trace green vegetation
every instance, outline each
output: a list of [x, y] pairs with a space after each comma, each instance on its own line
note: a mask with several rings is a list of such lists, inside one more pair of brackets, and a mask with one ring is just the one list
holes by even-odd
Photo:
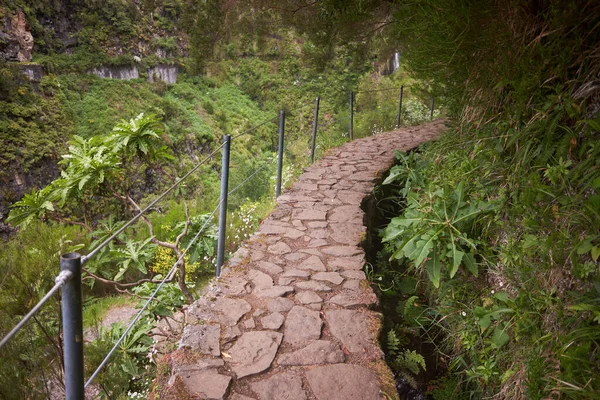
[[[375, 134], [395, 126], [399, 85], [405, 85], [402, 121], [407, 125], [427, 120], [431, 96], [445, 109], [452, 125], [447, 134], [416, 152], [402, 155], [381, 188], [379, 205], [389, 223], [381, 230], [384, 245], [371, 276], [380, 286], [388, 315], [384, 340], [390, 364], [409, 385], [417, 386], [437, 373], [439, 379], [428, 382], [430, 396], [437, 399], [496, 397], [500, 399], [595, 398], [600, 390], [599, 351], [600, 159], [597, 79], [600, 7], [594, 1], [483, 1], [429, 0], [418, 2], [254, 0], [231, 2], [85, 0], [75, 5], [68, 20], [78, 32], [56, 32], [47, 22], [64, 13], [60, 2], [11, 0], [0, 10], [1, 15], [23, 9], [36, 40], [35, 57], [48, 74], [34, 86], [12, 64], [0, 63], [0, 181], [10, 182], [29, 177], [36, 189], [20, 198], [9, 185], [2, 197], [13, 204], [11, 220], [22, 227], [0, 250], [7, 272], [0, 280], [3, 333], [49, 288], [59, 253], [72, 249], [91, 250], [137, 210], [219, 145], [222, 134], [238, 135], [265, 121], [265, 125], [234, 140], [231, 176], [232, 189], [274, 157], [278, 110], [287, 110], [285, 180], [294, 176], [307, 161], [314, 97], [322, 97], [317, 155], [347, 140], [349, 91], [357, 91], [354, 137]], [[220, 163], [217, 155], [142, 221], [132, 227], [88, 267], [87, 292], [100, 297], [119, 288], [164, 275], [217, 202]], [[193, 295], [192, 287], [212, 273], [215, 227], [211, 227], [187, 257], [179, 276], [180, 287], [169, 285], [160, 306], [152, 307], [100, 380], [104, 397], [117, 398], [144, 392], [141, 382], [152, 346], [146, 338], [157, 317], [167, 315]], [[0, 373], [3, 397], [42, 397], [59, 366], [57, 305], [54, 301], [29, 328], [30, 334], [12, 343]], [[272, 204], [274, 165], [269, 163], [232, 196], [228, 251], [249, 235]], [[142, 78], [129, 81], [102, 80], [89, 72], [101, 66], [138, 66]], [[387, 80], [371, 74], [376, 51], [384, 58], [399, 50], [403, 67]], [[147, 81], [146, 68], [163, 63], [176, 64], [181, 71], [176, 85]], [[122, 327], [114, 326], [90, 344], [89, 369], [93, 369]], [[147, 281], [135, 289], [137, 296], [147, 296], [154, 284]], [[42, 367], [32, 348], [54, 361]], [[60, 155], [65, 174], [56, 180]]]
[[[513, 1], [502, 5], [491, 2], [472, 4], [442, 1], [398, 8], [411, 18], [398, 25], [406, 35], [404, 58], [409, 68], [444, 97], [454, 123], [443, 137], [410, 154], [398, 154], [398, 162], [380, 189], [380, 207], [389, 222], [381, 232], [384, 243], [373, 278], [379, 284], [387, 311], [386, 338], [391, 365], [421, 384], [437, 372], [439, 379], [426, 384], [434, 399], [486, 398], [527, 399], [557, 398], [594, 399], [600, 391], [599, 311], [600, 301], [599, 233], [600, 229], [600, 176], [598, 100], [594, 91], [588, 90], [591, 77], [599, 74], [598, 66], [590, 61], [599, 44], [598, 6], [592, 2], [549, 2], [526, 8]], [[397, 357], [415, 349], [427, 360], [427, 375]], [[416, 44], [408, 32], [422, 32]]]

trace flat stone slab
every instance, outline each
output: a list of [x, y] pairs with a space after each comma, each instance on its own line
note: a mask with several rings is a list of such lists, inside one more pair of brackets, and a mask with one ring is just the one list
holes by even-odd
[[365, 264], [364, 257], [345, 257], [333, 258], [328, 261], [328, 266], [330, 270], [335, 271], [360, 270], [361, 270]]
[[326, 221], [326, 212], [317, 210], [305, 209], [299, 209], [293, 211], [292, 216], [293, 219], [306, 220], [313, 220]]
[[268, 251], [273, 254], [281, 255], [286, 254], [291, 252], [291, 248], [285, 243], [280, 241], [281, 242], [279, 242], [268, 247]]
[[301, 306], [294, 306], [288, 313], [284, 326], [284, 341], [293, 345], [297, 345], [309, 340], [315, 340], [320, 339], [323, 322], [320, 317], [318, 311], [314, 311]]
[[377, 303], [377, 298], [375, 294], [371, 290], [371, 292], [361, 290], [358, 288], [359, 290], [346, 291], [336, 295], [329, 299], [330, 303], [338, 305], [349, 308], [359, 306], [370, 306]]
[[312, 291], [304, 291], [297, 294], [296, 293], [295, 299], [301, 303], [304, 304], [310, 304], [319, 303], [323, 302], [323, 300], [319, 295]]
[[307, 398], [306, 394], [302, 387], [302, 380], [300, 376], [292, 373], [282, 373], [258, 382], [254, 382], [250, 384], [251, 389], [258, 395], [259, 399], [286, 400], [306, 400]]
[[377, 376], [372, 370], [355, 365], [343, 364], [332, 364], [311, 369], [306, 372], [306, 378], [315, 396], [319, 400], [380, 400], [380, 390], [377, 381]]
[[267, 309], [271, 312], [287, 312], [293, 308], [294, 304], [294, 303], [291, 299], [278, 297], [273, 299], [269, 300], [267, 304]]
[[216, 300], [214, 309], [222, 314], [222, 321], [225, 325], [230, 326], [236, 325], [243, 315], [244, 316], [247, 312], [251, 311], [251, 307], [249, 303], [242, 299], [233, 299], [225, 297], [221, 297]]
[[297, 269], [305, 270], [322, 271], [326, 271], [326, 268], [320, 258], [315, 255], [313, 255], [308, 258], [297, 265], [296, 266]]
[[343, 343], [349, 351], [353, 353], [364, 352], [369, 348], [375, 345], [372, 340], [373, 334], [369, 327], [368, 318], [366, 314], [358, 311], [350, 310], [330, 310], [325, 312], [325, 317], [331, 333]]
[[261, 321], [262, 326], [266, 329], [277, 330], [281, 327], [285, 319], [285, 318], [281, 313], [277, 312], [276, 312], [262, 318]]
[[300, 281], [302, 282], [297, 282], [294, 284], [297, 288], [305, 290], [318, 291], [329, 292], [333, 290], [330, 287], [325, 284], [315, 281]]
[[220, 325], [187, 325], [184, 329], [180, 343], [180, 347], [188, 347], [197, 352], [207, 355], [220, 356]]
[[276, 275], [282, 272], [283, 270], [281, 267], [276, 264], [270, 262], [264, 261], [259, 261], [256, 265], [256, 267], [272, 276]]
[[204, 371], [192, 371], [178, 375], [182, 380], [186, 387], [192, 394], [196, 395], [202, 399], [219, 400], [223, 399], [227, 391], [232, 378], [229, 376], [220, 374], [215, 370], [206, 370]]
[[289, 269], [284, 272], [281, 276], [282, 277], [302, 278], [306, 279], [310, 277], [311, 274], [310, 271], [304, 270], [293, 269]]
[[324, 340], [318, 340], [311, 343], [307, 346], [299, 350], [283, 354], [279, 356], [277, 363], [284, 366], [309, 365], [343, 363], [345, 359], [344, 353], [336, 343]]
[[232, 370], [236, 375], [238, 379], [261, 372], [269, 368], [278, 350], [282, 340], [282, 334], [277, 332], [267, 331], [250, 331], [243, 334], [228, 352], [231, 357], [229, 361]]
[[312, 276], [313, 281], [314, 280], [321, 281], [327, 281], [337, 285], [341, 284], [344, 280], [344, 279], [339, 273], [335, 272], [320, 272]]
[[294, 292], [295, 289], [291, 286], [271, 286], [273, 287], [262, 289], [264, 288], [254, 288], [253, 294], [259, 297], [281, 297], [287, 294]]
[[285, 232], [284, 237], [294, 239], [294, 240], [299, 238], [305, 235], [306, 234], [302, 231], [297, 229], [291, 228], [290, 228]]
[[249, 270], [248, 275], [249, 279], [253, 282], [256, 288], [269, 288], [273, 286], [273, 281], [272, 277], [268, 275], [263, 272], [256, 270]]
[[247, 290], [246, 286], [250, 283], [247, 280], [239, 278], [232, 278], [228, 277], [226, 278], [222, 278], [222, 282], [219, 282], [219, 286], [225, 295], [236, 297], [237, 296], [242, 296], [247, 294]]
[[361, 254], [364, 252], [361, 248], [354, 246], [329, 246], [320, 250], [326, 254], [338, 257], [348, 257]]

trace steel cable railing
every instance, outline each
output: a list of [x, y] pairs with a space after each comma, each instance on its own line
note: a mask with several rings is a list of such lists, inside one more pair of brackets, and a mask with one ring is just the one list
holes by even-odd
[[143, 215], [173, 190], [201, 166], [205, 163], [225, 145], [222, 144], [214, 150], [206, 157], [172, 185], [153, 201], [112, 235], [100, 244], [87, 255], [82, 258], [82, 263], [84, 264], [100, 251], [103, 248], [111, 242], [117, 237], [127, 228], [139, 219]]
[[212, 219], [214, 215], [221, 205], [221, 203], [219, 203], [193, 238], [169, 271], [143, 306], [110, 351], [84, 385], [86, 389], [89, 385], [100, 372], [105, 365], [107, 364], [109, 359], [129, 333], [133, 327], [141, 317], [143, 313], [156, 296], [167, 280], [170, 275], [172, 274], [189, 250]]
[[69, 271], [61, 271], [59, 275], [55, 279], [55, 284], [41, 300], [32, 308], [12, 330], [0, 341], [0, 348], [1, 348], [16, 335], [23, 326], [33, 317], [54, 294], [60, 288], [71, 279], [73, 278], [73, 274]]
[[[268, 158], [265, 162], [253, 171], [233, 189], [228, 190], [229, 151], [231, 141], [255, 131], [259, 128], [276, 121], [276, 116], [233, 136], [225, 135], [223, 143], [214, 150], [139, 212], [109, 237], [83, 257], [76, 253], [71, 253], [61, 256], [61, 271], [55, 280], [55, 284], [45, 295], [0, 342], [0, 349], [11, 340], [60, 288], [63, 288], [63, 309], [66, 394], [68, 399], [83, 399], [83, 390], [88, 387], [108, 363], [110, 359], [163, 287], [169, 278], [214, 217], [218, 209], [221, 209], [219, 236], [219, 253], [223, 252], [227, 196], [233, 194], [269, 165], [277, 160], [277, 176], [276, 197], [280, 195], [283, 153], [300, 140], [306, 140], [305, 136], [301, 135], [291, 142], [284, 145], [285, 111], [281, 111], [279, 117], [279, 144], [277, 157]], [[83, 344], [81, 340], [82, 323], [81, 318], [81, 267], [162, 200], [192, 174], [209, 161], [219, 150], [223, 151], [222, 191], [220, 201], [168, 272], [160, 282], [152, 294], [88, 380], [83, 385]], [[314, 111], [310, 163], [314, 161], [315, 142], [317, 132], [320, 98], [317, 97]], [[350, 139], [352, 140], [352, 129], [354, 106], [354, 94], [397, 90], [397, 87], [387, 89], [377, 89], [351, 93], [350, 102]], [[80, 320], [68, 326], [72, 317], [73, 307], [80, 309], [73, 315]], [[308, 107], [311, 103], [306, 103], [287, 111], [289, 113]], [[217, 264], [217, 277], [224, 258], [220, 253]], [[402, 101], [402, 88], [401, 86], [398, 119], [399, 126]], [[71, 371], [77, 367], [80, 371]], [[71, 305], [65, 305], [70, 301]], [[74, 344], [69, 342], [79, 342]]]

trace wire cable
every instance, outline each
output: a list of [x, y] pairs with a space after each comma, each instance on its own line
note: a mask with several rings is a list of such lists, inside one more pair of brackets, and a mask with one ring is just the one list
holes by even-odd
[[178, 180], [164, 192], [124, 225], [112, 235], [99, 245], [87, 255], [83, 256], [81, 261], [83, 265], [95, 255], [104, 247], [117, 237], [127, 228], [140, 218], [144, 214], [161, 200], [182, 182], [202, 165], [206, 162], [223, 147], [225, 143], [223, 143], [219, 146], [198, 164], [184, 175], [183, 177]]
[[177, 266], [183, 259], [189, 250], [199, 237], [222, 204], [222, 200], [213, 211], [203, 225], [196, 234], [182, 254], [177, 260], [169, 272], [165, 276], [153, 293], [121, 336], [85, 384], [84, 388], [86, 388], [100, 372], [108, 362], [110, 358], [137, 322], [150, 303], [156, 296], [165, 283], [168, 277], [173, 273]]
[[258, 128], [263, 126], [277, 119], [278, 117], [276, 116], [255, 126], [244, 131], [236, 135], [231, 138], [232, 140], [247, 134], [257, 129]]
[[277, 157], [273, 157], [269, 159], [263, 164], [263, 165], [258, 168], [250, 175], [243, 181], [235, 187], [235, 188], [228, 192], [228, 195], [230, 195], [236, 191], [249, 180], [268, 165], [273, 162], [276, 158]]
[[19, 331], [41, 308], [54, 294], [54, 293], [73, 277], [72, 272], [64, 270], [66, 271], [61, 271], [59, 275], [55, 279], [55, 284], [50, 290], [30, 311], [0, 342], [0, 348], [1, 348], [16, 335]]
[[356, 94], [363, 93], [365, 93], [381, 92], [388, 91], [393, 91], [391, 90], [399, 91], [399, 88], [389, 88], [385, 89], [376, 89], [353, 92]]

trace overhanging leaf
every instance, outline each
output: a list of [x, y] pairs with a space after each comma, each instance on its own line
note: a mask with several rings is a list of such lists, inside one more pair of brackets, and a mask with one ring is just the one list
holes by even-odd
[[470, 272], [476, 277], [478, 277], [478, 266], [472, 253], [465, 253], [463, 257], [463, 260], [465, 265]]

